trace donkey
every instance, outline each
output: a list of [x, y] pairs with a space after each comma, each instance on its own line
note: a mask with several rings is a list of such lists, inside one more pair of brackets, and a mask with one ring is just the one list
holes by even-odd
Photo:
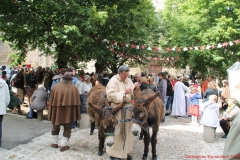
[[107, 107], [102, 108], [95, 105], [90, 102], [88, 104], [91, 109], [96, 113], [99, 114], [99, 119], [96, 120], [98, 129], [99, 145], [98, 155], [101, 156], [103, 152], [104, 144], [104, 143], [110, 147], [114, 144], [114, 139], [115, 133], [114, 135], [115, 129], [115, 125], [117, 124], [117, 120], [115, 116], [119, 110], [123, 108], [123, 107], [126, 103], [126, 101], [124, 101], [117, 106], [113, 108]]
[[88, 94], [87, 103], [86, 102], [87, 112], [88, 114], [90, 119], [91, 125], [90, 131], [90, 135], [93, 135], [93, 131], [94, 133], [96, 119], [99, 119], [99, 114], [95, 114], [97, 113], [91, 109], [88, 104], [90, 102], [100, 107], [104, 108], [106, 106], [110, 106], [110, 105], [107, 99], [106, 90], [105, 86], [104, 86], [100, 84], [93, 87], [92, 88]]
[[[107, 100], [106, 91], [105, 92], [105, 87], [101, 85], [97, 85], [92, 88], [92, 89], [89, 94], [89, 96], [87, 104], [88, 114], [90, 118], [90, 120], [92, 124], [96, 122], [97, 124], [98, 131], [99, 145], [98, 154], [100, 157], [103, 153], [104, 143], [110, 147], [114, 144], [114, 138], [115, 126], [118, 122], [115, 116], [119, 110], [121, 110], [126, 103], [126, 101], [125, 100], [114, 108], [108, 107], [110, 106]], [[93, 132], [92, 127], [91, 130]]]
[[[134, 94], [135, 98], [134, 103], [132, 109], [133, 115], [133, 119], [132, 117], [133, 123], [132, 132], [134, 136], [141, 134], [141, 128], [144, 136], [144, 153], [142, 159], [143, 160], [147, 160], [147, 158], [149, 150], [149, 143], [151, 140], [152, 150], [152, 158], [153, 160], [157, 160], [156, 149], [157, 139], [157, 135], [159, 128], [160, 123], [164, 115], [164, 105], [162, 101], [158, 96], [159, 92], [155, 93], [150, 89], [146, 89], [142, 91], [138, 89], [137, 89]], [[150, 127], [152, 127], [152, 136], [150, 139], [149, 128]]]

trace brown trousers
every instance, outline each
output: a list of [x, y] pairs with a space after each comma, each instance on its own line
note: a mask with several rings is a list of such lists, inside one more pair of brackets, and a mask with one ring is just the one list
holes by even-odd
[[[69, 123], [63, 124], [64, 128], [63, 135], [65, 137], [70, 138], [71, 135], [72, 123], [73, 122]], [[52, 135], [59, 135], [60, 129], [60, 125], [53, 125], [52, 130]]]

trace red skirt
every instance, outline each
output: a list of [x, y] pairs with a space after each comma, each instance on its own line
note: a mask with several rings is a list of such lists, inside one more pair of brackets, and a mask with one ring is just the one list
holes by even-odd
[[199, 105], [194, 104], [196, 105], [191, 105], [189, 108], [188, 113], [191, 115], [195, 116], [199, 118], [200, 117], [199, 110]]

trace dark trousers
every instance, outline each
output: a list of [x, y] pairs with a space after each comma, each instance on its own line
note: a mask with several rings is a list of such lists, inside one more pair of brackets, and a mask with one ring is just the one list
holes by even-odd
[[227, 121], [223, 119], [221, 120], [220, 121], [220, 125], [225, 134], [226, 135], [227, 135], [229, 131], [227, 127], [226, 126]]
[[[169, 107], [171, 112], [173, 100], [173, 96], [169, 96], [167, 102], [166, 107], [166, 111], [167, 109], [168, 111]], [[170, 105], [171, 105], [171, 106], [170, 107]]]
[[0, 145], [1, 147], [2, 139], [2, 125], [3, 115], [0, 115]]
[[[63, 124], [64, 128], [63, 136], [69, 138], [70, 138], [71, 135], [72, 123], [73, 122], [69, 123]], [[60, 129], [60, 125], [53, 125], [52, 130], [52, 135], [59, 135]]]

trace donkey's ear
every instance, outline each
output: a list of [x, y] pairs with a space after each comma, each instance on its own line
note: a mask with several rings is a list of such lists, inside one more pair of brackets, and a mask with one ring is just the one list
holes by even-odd
[[156, 92], [156, 93], [148, 97], [147, 97], [145, 102], [147, 106], [150, 102], [151, 102], [157, 97], [159, 96], [159, 92]]
[[126, 103], [126, 100], [123, 101], [123, 102], [119, 104], [115, 107], [112, 109], [112, 112], [114, 115], [117, 114], [118, 111], [123, 108]]
[[135, 100], [141, 96], [141, 90], [139, 86], [136, 90], [135, 89], [133, 95], [134, 93], [134, 100]]
[[96, 105], [92, 104], [93, 103], [89, 102], [88, 105], [94, 112], [100, 115], [100, 113], [101, 115], [103, 111], [102, 108], [101, 108]]

